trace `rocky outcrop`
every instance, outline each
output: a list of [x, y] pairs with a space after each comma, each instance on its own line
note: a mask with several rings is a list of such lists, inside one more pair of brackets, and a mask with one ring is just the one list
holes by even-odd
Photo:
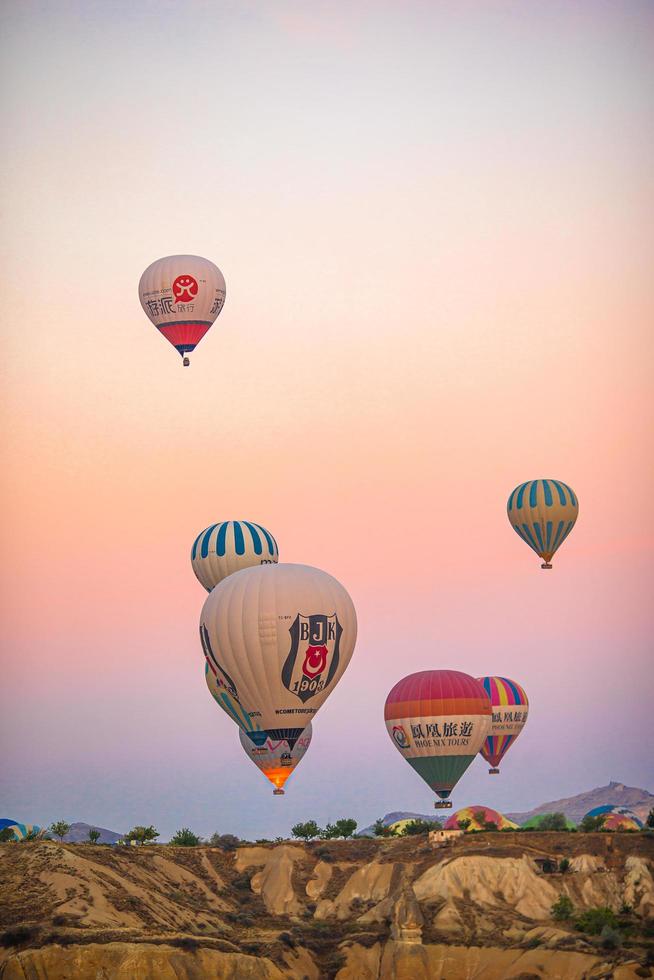
[[334, 900], [325, 899], [319, 902], [315, 914], [316, 919], [325, 919], [335, 916], [339, 919], [345, 919], [351, 916], [351, 905], [357, 900], [361, 902], [378, 902], [387, 897], [390, 887], [394, 868], [394, 864], [374, 862], [364, 866], [353, 873]]
[[252, 877], [251, 882], [252, 891], [261, 896], [268, 911], [276, 915], [297, 915], [303, 908], [295, 893], [292, 881], [294, 863], [304, 857], [303, 851], [299, 848], [282, 845], [266, 852], [267, 856], [263, 869]]
[[428, 903], [443, 899], [462, 899], [466, 897], [476, 905], [492, 908], [508, 905], [525, 917], [538, 920], [548, 918], [552, 904], [558, 897], [558, 892], [543, 876], [537, 874], [532, 861], [528, 858], [495, 858], [477, 855], [473, 857], [459, 857], [433, 866], [415, 881], [413, 886], [417, 899]]
[[75, 980], [205, 980], [210, 977], [214, 980], [281, 980], [285, 977], [295, 976], [300, 980], [302, 973], [291, 974], [281, 970], [268, 959], [241, 954], [199, 949], [191, 953], [170, 946], [141, 943], [113, 943], [63, 947], [55, 945], [26, 951], [13, 956], [0, 969], [0, 980], [53, 980], [57, 978]]
[[397, 942], [413, 944], [420, 944], [422, 940], [422, 930], [424, 922], [424, 918], [414, 892], [410, 884], [406, 883], [393, 907], [391, 922], [391, 938]]

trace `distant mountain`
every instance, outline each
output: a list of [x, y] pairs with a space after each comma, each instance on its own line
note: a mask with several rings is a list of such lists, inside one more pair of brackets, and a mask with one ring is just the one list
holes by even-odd
[[521, 824], [532, 817], [545, 813], [560, 812], [577, 824], [587, 812], [597, 806], [608, 804], [624, 806], [630, 808], [643, 822], [654, 805], [654, 795], [644, 789], [625, 786], [621, 783], [611, 781], [608, 785], [590, 790], [569, 798], [565, 798], [545, 803], [529, 811], [505, 814], [510, 819]]
[[125, 836], [124, 833], [119, 833], [94, 825], [82, 822], [77, 822], [72, 824], [69, 833], [62, 839], [66, 842], [71, 843], [89, 842], [88, 836], [89, 830], [94, 829], [99, 830], [100, 836], [97, 843], [110, 844], [114, 844]]
[[[418, 819], [428, 821], [434, 823], [439, 823], [443, 822], [444, 818], [431, 814], [426, 814], [404, 811], [395, 811], [386, 814], [382, 819], [384, 826], [388, 826], [398, 821], [408, 819]], [[374, 823], [369, 826], [364, 828], [358, 832], [356, 836], [364, 837], [367, 836], [373, 836], [374, 832]]]

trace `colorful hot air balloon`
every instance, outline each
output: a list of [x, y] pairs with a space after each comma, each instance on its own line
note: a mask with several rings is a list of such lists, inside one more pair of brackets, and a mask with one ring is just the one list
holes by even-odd
[[247, 567], [278, 562], [278, 549], [276, 541], [270, 533], [260, 525], [244, 521], [225, 521], [210, 526], [202, 531], [196, 538], [191, 551], [191, 561], [194, 573], [201, 584], [209, 592], [228, 575]]
[[584, 818], [589, 817], [603, 817], [602, 829], [611, 831], [624, 830], [639, 830], [643, 828], [643, 823], [637, 815], [627, 807], [622, 805], [618, 805], [604, 804], [596, 807], [587, 812]]
[[225, 280], [219, 268], [207, 259], [192, 255], [175, 255], [162, 258], [151, 264], [142, 275], [139, 284], [139, 298], [144, 311], [151, 321], [182, 356], [184, 366], [188, 366], [189, 360], [186, 355], [192, 351], [212, 325], [222, 309], [226, 293]]
[[304, 756], [311, 742], [312, 736], [312, 726], [310, 722], [307, 727], [291, 748], [286, 740], [274, 740], [267, 737], [263, 745], [256, 745], [248, 735], [240, 729], [239, 736], [242, 747], [247, 755], [274, 786], [273, 795], [284, 795], [284, 786], [287, 780]]
[[489, 774], [499, 774], [499, 764], [509, 748], [515, 741], [526, 723], [528, 712], [528, 700], [523, 688], [511, 679], [489, 676], [478, 678], [490, 699], [492, 707], [492, 722], [490, 732], [479, 752], [490, 765]]
[[[478, 805], [472, 805], [458, 810], [448, 818], [444, 826], [445, 830], [465, 829], [467, 832], [488, 830], [488, 825], [494, 825], [497, 830], [518, 829], [518, 825], [499, 812], [491, 808]], [[460, 822], [464, 822], [464, 827], [460, 829]]]
[[509, 521], [516, 532], [544, 561], [540, 568], [547, 569], [552, 568], [551, 559], [572, 529], [578, 516], [578, 501], [576, 495], [568, 485], [560, 481], [549, 479], [529, 481], [520, 485], [513, 490], [508, 500], [507, 509]]
[[[200, 635], [207, 663], [222, 690], [228, 694], [230, 708], [239, 707], [233, 716], [241, 728], [256, 727], [272, 739], [286, 739], [292, 748], [344, 673], [354, 650], [357, 630], [356, 613], [350, 596], [338, 581], [323, 571], [309, 566], [293, 564], [270, 564], [250, 567], [228, 576], [214, 588], [205, 601], [201, 614]], [[244, 710], [249, 720], [242, 718]]]
[[215, 658], [207, 655], [205, 659], [205, 680], [210, 693], [215, 701], [230, 718], [250, 737], [254, 744], [261, 745], [265, 743], [267, 736], [255, 720], [251, 719], [248, 713], [241, 704], [234, 684], [230, 677], [220, 668]]
[[465, 673], [451, 670], [432, 670], [411, 674], [397, 683], [388, 695], [385, 706], [385, 719], [388, 732], [397, 749], [440, 798], [441, 802], [434, 803], [436, 808], [451, 807], [448, 797], [457, 782], [474, 759], [490, 730], [491, 718], [491, 705], [487, 694], [479, 682]]

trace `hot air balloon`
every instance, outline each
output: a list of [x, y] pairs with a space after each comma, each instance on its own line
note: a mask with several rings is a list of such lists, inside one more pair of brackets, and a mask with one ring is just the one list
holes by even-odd
[[256, 745], [264, 745], [267, 735], [243, 707], [238, 697], [234, 683], [231, 679], [219, 666], [213, 657], [205, 656], [205, 678], [208, 689], [214, 700], [222, 709], [250, 738]]
[[311, 742], [312, 736], [312, 726], [310, 722], [307, 727], [291, 748], [286, 740], [282, 739], [276, 740], [267, 737], [263, 745], [256, 745], [246, 733], [240, 730], [239, 735], [241, 744], [246, 754], [274, 786], [273, 795], [284, 795], [284, 786], [287, 780], [304, 756]]
[[194, 573], [201, 584], [209, 592], [225, 577], [244, 568], [258, 565], [278, 562], [278, 550], [276, 541], [270, 533], [260, 525], [244, 521], [225, 521], [210, 526], [202, 531], [196, 538], [191, 551], [191, 561]]
[[184, 367], [189, 365], [187, 354], [193, 350], [212, 325], [222, 309], [226, 293], [225, 280], [219, 268], [208, 259], [192, 255], [174, 255], [162, 258], [151, 264], [142, 275], [139, 284], [139, 298], [144, 311], [150, 320], [182, 356]]
[[528, 700], [523, 688], [513, 681], [503, 677], [487, 676], [478, 679], [491, 700], [492, 710], [492, 722], [490, 732], [479, 752], [492, 768], [488, 769], [490, 774], [499, 774], [499, 764], [509, 748], [515, 741], [521, 732], [526, 722], [528, 713]]
[[411, 674], [399, 681], [388, 695], [385, 706], [385, 719], [388, 732], [397, 749], [440, 798], [440, 802], [434, 804], [436, 808], [451, 808], [452, 804], [448, 799], [455, 785], [476, 756], [490, 730], [491, 718], [491, 705], [487, 694], [479, 682], [465, 673], [451, 670], [432, 670]]
[[549, 479], [529, 481], [520, 485], [513, 490], [508, 500], [507, 509], [509, 520], [516, 533], [544, 560], [541, 568], [550, 570], [552, 557], [569, 534], [575, 524], [578, 514], [578, 500], [571, 488], [560, 481]]
[[[201, 614], [200, 635], [207, 663], [222, 690], [228, 694], [230, 708], [239, 705], [233, 717], [244, 731], [255, 727], [274, 740], [285, 739], [292, 749], [304, 730], [341, 678], [351, 658], [355, 646], [357, 629], [356, 614], [351, 598], [339, 582], [325, 572], [309, 566], [294, 564], [270, 564], [250, 567], [228, 576], [214, 588], [205, 601]], [[243, 710], [250, 720], [242, 719]]]
[[637, 815], [627, 807], [622, 805], [616, 805], [606, 804], [595, 807], [586, 813], [583, 819], [588, 817], [595, 818], [601, 816], [603, 819], [602, 830], [618, 831], [619, 830], [639, 830], [643, 828], [643, 823]]
[[[468, 832], [481, 831], [494, 827], [498, 830], [518, 829], [518, 825], [499, 812], [491, 808], [478, 805], [472, 805], [458, 810], [448, 818], [444, 826], [445, 830], [463, 829]], [[460, 822], [464, 822], [464, 827], [460, 827]]]

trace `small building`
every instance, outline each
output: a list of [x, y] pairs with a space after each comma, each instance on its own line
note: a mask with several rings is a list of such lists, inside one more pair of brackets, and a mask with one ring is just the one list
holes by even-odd
[[464, 831], [461, 829], [437, 829], [429, 832], [429, 843], [431, 847], [436, 848], [448, 846], [457, 838], [463, 835]]

